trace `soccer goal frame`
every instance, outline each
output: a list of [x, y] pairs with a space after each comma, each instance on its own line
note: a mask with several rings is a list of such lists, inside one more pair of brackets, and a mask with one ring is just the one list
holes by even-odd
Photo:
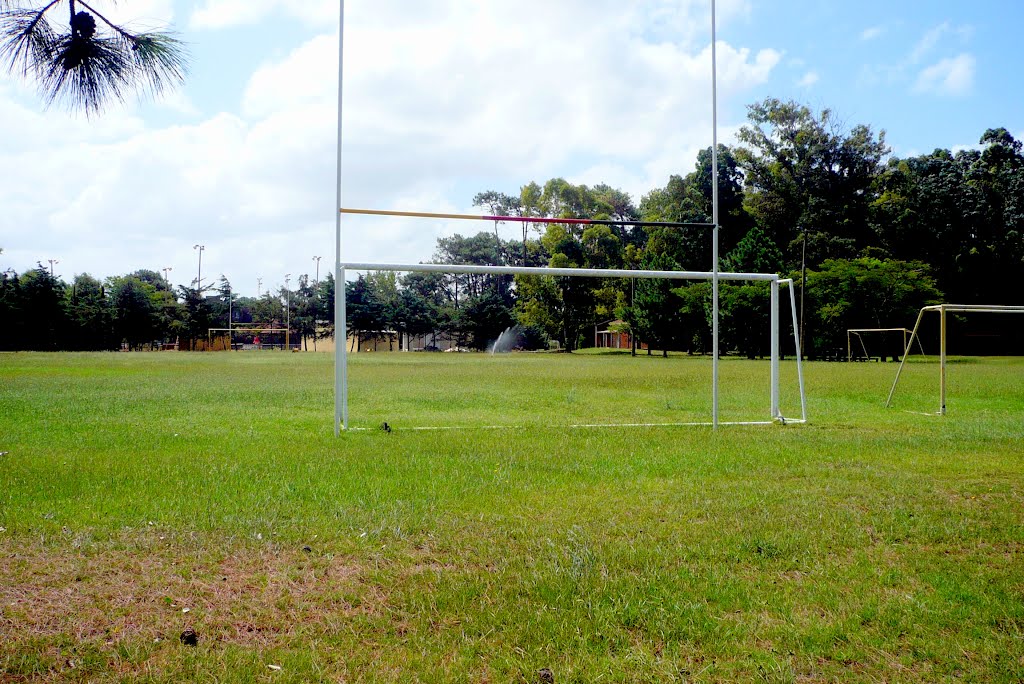
[[233, 339], [235, 333], [247, 333], [262, 334], [269, 333], [274, 334], [278, 333], [283, 335], [288, 332], [288, 328], [258, 327], [233, 327], [231, 328], [208, 328], [208, 340], [212, 342], [213, 334], [222, 333], [227, 333], [229, 337], [229, 350], [233, 350]]
[[[912, 334], [912, 330], [905, 328], [897, 327], [895, 328], [863, 328], [847, 329], [848, 349], [847, 361], [852, 363], [853, 357], [853, 346], [852, 341], [855, 336], [860, 344], [863, 354], [863, 358], [867, 360], [871, 358], [863, 339], [862, 333], [880, 333], [899, 332], [903, 333], [903, 346], [904, 352], [909, 349], [909, 344], [908, 335]], [[922, 346], [921, 348], [922, 355], [924, 352]], [[920, 347], [920, 338], [918, 342]]]
[[886, 407], [890, 407], [905, 364], [911, 346], [918, 333], [919, 327], [925, 314], [929, 312], [937, 312], [940, 317], [940, 333], [939, 410], [932, 415], [946, 415], [947, 409], [947, 320], [946, 313], [977, 314], [981, 313], [998, 314], [1019, 314], [1024, 313], [1024, 305], [973, 305], [941, 304], [922, 307], [916, 320], [910, 340], [906, 347], [894, 381], [886, 401]]
[[[376, 271], [463, 274], [550, 276], [607, 278], [631, 278], [709, 281], [715, 278], [725, 281], [756, 281], [770, 283], [770, 375], [769, 418], [765, 420], [739, 421], [716, 421], [705, 422], [644, 424], [644, 426], [703, 425], [767, 425], [777, 423], [806, 423], [807, 414], [795, 294], [792, 279], [782, 279], [777, 274], [679, 271], [501, 266], [450, 264], [354, 263], [341, 263], [337, 282], [344, 283], [347, 271]], [[800, 400], [800, 418], [786, 418], [780, 410], [780, 371], [781, 349], [780, 322], [780, 285], [788, 285], [794, 345]], [[336, 398], [335, 429], [349, 430], [347, 344], [336, 345], [336, 352], [339, 356], [336, 377]], [[347, 339], [346, 305], [344, 296], [336, 296], [340, 310], [335, 339]], [[566, 427], [632, 427], [638, 424], [586, 424]], [[435, 426], [418, 429], [444, 429]]]

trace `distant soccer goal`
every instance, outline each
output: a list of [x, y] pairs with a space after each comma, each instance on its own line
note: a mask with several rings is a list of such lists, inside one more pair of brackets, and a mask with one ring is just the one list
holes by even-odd
[[285, 349], [288, 330], [284, 328], [266, 327], [234, 327], [230, 328], [208, 328], [208, 350], [215, 351], [237, 350], [237, 351]]
[[[908, 345], [912, 331], [906, 328], [855, 328], [847, 329], [848, 347], [848, 361], [861, 360], [874, 360], [885, 361], [889, 356], [895, 360], [901, 357], [909, 349]], [[924, 354], [923, 348], [918, 337], [918, 345], [922, 354]]]
[[906, 362], [910, 346], [917, 337], [922, 319], [927, 312], [937, 312], [940, 317], [940, 325], [939, 340], [940, 344], [939, 365], [939, 410], [933, 415], [945, 415], [947, 408], [946, 402], [947, 394], [947, 313], [978, 314], [1019, 314], [1024, 313], [1024, 306], [994, 305], [970, 305], [943, 304], [923, 307], [920, 311], [909, 341], [904, 350], [904, 354], [886, 402], [886, 407], [890, 406]]

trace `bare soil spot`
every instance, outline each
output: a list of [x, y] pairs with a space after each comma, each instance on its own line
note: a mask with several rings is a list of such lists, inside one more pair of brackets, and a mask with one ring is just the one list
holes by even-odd
[[326, 633], [342, 628], [348, 619], [377, 612], [385, 600], [381, 590], [363, 579], [361, 569], [347, 558], [312, 555], [298, 548], [285, 550], [273, 547], [220, 549], [204, 551], [163, 544], [134, 544], [87, 550], [46, 546], [26, 547], [0, 542], [0, 632], [23, 640], [67, 635], [79, 641], [98, 641], [110, 644], [126, 640], [175, 640], [184, 629], [195, 629], [207, 643], [267, 644], [308, 631]]

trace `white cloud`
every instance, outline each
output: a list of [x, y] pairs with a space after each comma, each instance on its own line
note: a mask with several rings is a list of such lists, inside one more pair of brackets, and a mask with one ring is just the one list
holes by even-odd
[[973, 37], [974, 29], [968, 25], [954, 25], [947, 21], [932, 28], [925, 32], [912, 49], [907, 58], [907, 62], [912, 65], [919, 64], [938, 47], [952, 40], [965, 43]]
[[[571, 0], [520, 4], [446, 0], [411, 5], [354, 3], [346, 21], [344, 204], [351, 206], [467, 212], [473, 193], [491, 188], [514, 193], [522, 183], [559, 176], [587, 183], [608, 182], [638, 196], [693, 168], [697, 151], [711, 144], [710, 65], [706, 3], [701, 0], [634, 2]], [[254, 293], [257, 273], [269, 287], [284, 273], [311, 272], [314, 253], [332, 259], [334, 234], [337, 35], [315, 36], [255, 69], [236, 112], [209, 113], [200, 121], [157, 129], [128, 110], [89, 122], [19, 104], [30, 97], [24, 88], [0, 80], [0, 119], [20, 135], [0, 148], [0, 165], [20, 172], [0, 187], [1, 268], [27, 269], [38, 259], [59, 258], [65, 277], [87, 271], [100, 276], [171, 265], [173, 282], [189, 283], [196, 267], [195, 242], [204, 243], [203, 275], [226, 274], [243, 292]], [[415, 261], [430, 257], [439, 235], [490, 228], [466, 223], [345, 217], [345, 259]], [[765, 83], [783, 56], [778, 52], [718, 43], [719, 90], [723, 101]], [[310, 22], [334, 2], [291, 3], [253, 0], [232, 7], [231, 0], [208, 0], [191, 20], [208, 27], [288, 15]], [[743, 18], [747, 2], [722, 2], [724, 17]], [[204, 105], [183, 97], [167, 107], [191, 113]], [[733, 127], [723, 121], [723, 142]]]
[[923, 69], [919, 74], [913, 88], [914, 92], [953, 96], [962, 96], [968, 94], [973, 87], [976, 65], [976, 60], [974, 56], [968, 53], [963, 53], [955, 57], [943, 59], [936, 63]]
[[808, 88], [816, 84], [820, 79], [820, 75], [815, 71], [809, 71], [802, 76], [797, 82], [796, 86], [803, 88]]
[[908, 57], [909, 63], [914, 64], [920, 63], [952, 28], [948, 21], [941, 24], [930, 29], [920, 38], [911, 51]]
[[866, 41], [872, 40], [882, 35], [885, 31], [885, 26], [881, 25], [877, 25], [868, 28], [862, 31], [860, 35], [861, 40]]
[[206, 0], [201, 6], [194, 10], [189, 19], [189, 26], [194, 29], [221, 29], [238, 26], [254, 25], [276, 15], [287, 17], [315, 26], [332, 25], [337, 23], [339, 3], [335, 0], [304, 0], [300, 3], [293, 0]]

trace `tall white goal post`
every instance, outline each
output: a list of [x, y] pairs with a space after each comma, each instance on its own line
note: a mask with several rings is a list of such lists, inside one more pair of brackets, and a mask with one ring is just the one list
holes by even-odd
[[1024, 313], [1024, 306], [1008, 305], [973, 305], [941, 304], [922, 307], [916, 321], [909, 341], [906, 346], [892, 386], [886, 401], [886, 407], [890, 407], [913, 341], [918, 335], [919, 328], [924, 314], [928, 312], [937, 312], [940, 316], [940, 335], [939, 410], [935, 415], [946, 415], [947, 375], [946, 365], [947, 361], [947, 313], [962, 313], [969, 314], [986, 313], [1005, 314]]
[[[365, 263], [341, 263], [337, 283], [344, 283], [346, 271], [428, 272], [433, 273], [585, 277], [608, 278], [627, 278], [711, 281], [714, 276], [726, 281], [757, 281], [770, 283], [770, 377], [769, 420], [724, 422], [717, 420], [717, 415], [706, 425], [755, 425], [780, 423], [804, 423], [807, 419], [806, 403], [794, 289], [792, 279], [782, 279], [777, 274], [676, 271], [499, 266], [438, 264]], [[801, 417], [797, 419], [783, 417], [780, 407], [780, 370], [781, 346], [779, 306], [780, 302], [779, 284], [788, 286], [800, 400]], [[347, 327], [345, 298], [342, 290], [336, 298], [341, 310], [335, 328], [336, 352], [339, 356], [336, 392], [335, 430], [349, 430], [347, 360]]]

